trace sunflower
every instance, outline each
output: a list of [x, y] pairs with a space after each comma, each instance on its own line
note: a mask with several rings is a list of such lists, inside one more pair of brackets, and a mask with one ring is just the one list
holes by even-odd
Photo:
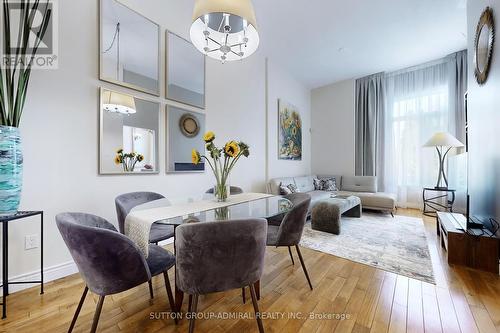
[[118, 155], [117, 155], [114, 160], [115, 164], [118, 165], [122, 163], [122, 160], [120, 156]]
[[240, 150], [240, 148], [237, 142], [233, 141], [229, 141], [231, 142], [226, 143], [224, 150], [226, 155], [230, 157], [235, 157], [239, 154]]
[[192, 163], [196, 165], [200, 163], [201, 157], [199, 153], [196, 149], [192, 149]]
[[203, 138], [206, 143], [209, 143], [215, 140], [215, 136], [214, 132], [210, 131], [209, 131], [204, 134]]
[[121, 148], [117, 150], [116, 153], [118, 154], [122, 154], [123, 153], [123, 149]]
[[140, 154], [137, 156], [137, 161], [142, 162], [144, 160], [144, 156]]

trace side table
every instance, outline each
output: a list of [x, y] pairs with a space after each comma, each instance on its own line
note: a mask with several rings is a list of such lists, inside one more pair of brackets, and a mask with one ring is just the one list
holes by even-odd
[[[0, 216], [0, 222], [2, 225], [2, 287], [3, 292], [2, 299], [2, 319], [6, 319], [7, 307], [7, 297], [9, 294], [9, 285], [18, 284], [40, 284], [41, 289], [40, 294], [44, 294], [43, 285], [43, 211], [19, 211], [18, 213], [7, 216]], [[14, 221], [23, 219], [34, 216], [40, 216], [40, 250], [41, 248], [40, 261], [41, 267], [40, 280], [33, 281], [11, 282], [8, 281], [8, 228], [9, 224], [14, 222]]]
[[[436, 217], [436, 211], [453, 212], [453, 205], [455, 201], [456, 194], [456, 190], [452, 189], [440, 188], [423, 188], [422, 196], [424, 205], [423, 214], [430, 217]], [[430, 197], [427, 197], [427, 192], [431, 192], [435, 193]], [[444, 198], [444, 203], [442, 202]]]

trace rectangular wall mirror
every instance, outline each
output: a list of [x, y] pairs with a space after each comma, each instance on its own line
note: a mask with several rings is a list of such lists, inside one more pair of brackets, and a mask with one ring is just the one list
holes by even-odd
[[100, 80], [117, 84], [158, 96], [160, 95], [160, 26], [115, 0], [100, 0]]
[[205, 168], [203, 159], [200, 164], [196, 165], [192, 164], [191, 153], [194, 148], [204, 155], [205, 147], [203, 137], [205, 130], [205, 115], [201, 113], [189, 111], [168, 105], [167, 109], [166, 126], [167, 136], [166, 152], [167, 160], [167, 173], [186, 172], [204, 172]]
[[205, 109], [205, 56], [201, 53], [188, 41], [168, 31], [166, 33], [167, 56], [166, 73], [166, 97], [172, 100], [200, 108]]
[[159, 172], [158, 146], [159, 140], [160, 104], [155, 102], [133, 97], [133, 96], [101, 88], [100, 109], [100, 147], [99, 170], [100, 174], [150, 174]]

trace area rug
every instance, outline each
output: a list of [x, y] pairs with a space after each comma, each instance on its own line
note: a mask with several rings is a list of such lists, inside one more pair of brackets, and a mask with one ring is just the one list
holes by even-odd
[[329, 233], [312, 230], [310, 222], [306, 224], [300, 245], [304, 247], [330, 254], [408, 277], [435, 284], [431, 260], [422, 219], [400, 216], [393, 218], [389, 215], [368, 212], [364, 212], [362, 218], [341, 218], [341, 235], [334, 235]]

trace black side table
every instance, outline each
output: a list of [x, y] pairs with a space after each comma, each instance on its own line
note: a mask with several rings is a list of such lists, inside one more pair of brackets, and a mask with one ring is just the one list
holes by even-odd
[[[441, 211], [453, 213], [453, 206], [455, 199], [455, 194], [456, 190], [452, 189], [438, 188], [424, 188], [422, 196], [423, 198], [424, 208], [423, 215], [431, 217], [437, 217], [437, 211]], [[425, 197], [427, 192], [436, 192], [433, 196], [429, 197]], [[443, 204], [441, 199], [445, 199], [445, 203]], [[451, 198], [449, 197], [451, 193]]]
[[[44, 294], [43, 285], [43, 211], [19, 211], [18, 213], [8, 216], [0, 216], [0, 222], [2, 225], [2, 279], [3, 283], [1, 287], [3, 288], [2, 304], [2, 319], [6, 319], [7, 305], [7, 297], [9, 293], [9, 285], [16, 284], [40, 284], [41, 288], [40, 294]], [[41, 267], [40, 280], [33, 281], [13, 282], [8, 282], [8, 228], [9, 224], [16, 220], [39, 215], [40, 217], [40, 229]]]

